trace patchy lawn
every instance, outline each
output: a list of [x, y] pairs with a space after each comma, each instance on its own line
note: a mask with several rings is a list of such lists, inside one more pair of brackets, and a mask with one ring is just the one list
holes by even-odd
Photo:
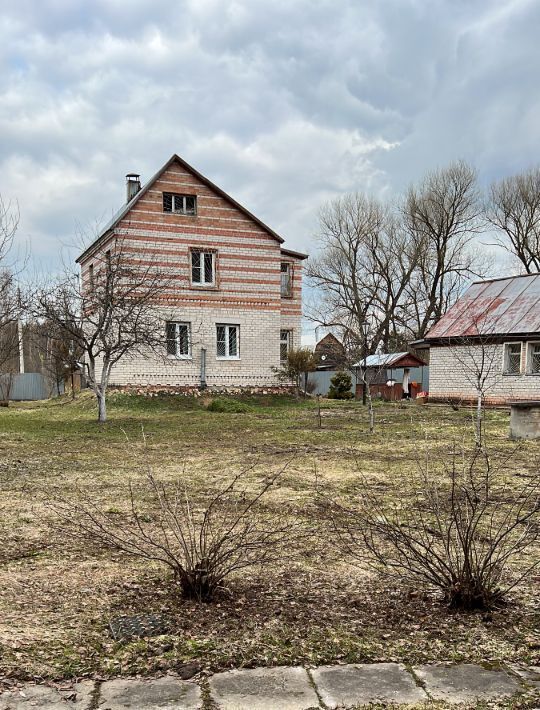
[[[245, 406], [208, 411], [199, 399], [171, 397], [146, 398], [117, 393], [110, 396], [108, 425], [95, 424], [95, 403], [86, 393], [77, 399], [15, 405], [0, 411], [0, 533], [0, 677], [51, 679], [143, 673], [181, 668], [194, 660], [204, 669], [276, 664], [387, 661], [417, 662], [438, 660], [475, 661], [492, 664], [503, 660], [540, 663], [538, 587], [540, 572], [514, 591], [508, 608], [488, 614], [461, 614], [446, 610], [434, 596], [407, 590], [348, 565], [325, 540], [314, 540], [295, 565], [243, 574], [232, 580], [215, 604], [181, 601], [166, 582], [166, 572], [157, 566], [62, 539], [54, 527], [48, 497], [68, 498], [76, 492], [113, 510], [126, 505], [126, 482], [141, 480], [147, 466], [166, 481], [182, 477], [194, 495], [218, 485], [248, 464], [257, 464], [249, 475], [253, 481], [289, 462], [280, 484], [270, 495], [270, 504], [310, 504], [316, 475], [332, 497], [347, 496], [362, 475], [390, 492], [409, 477], [428, 448], [434, 457], [448, 454], [453, 442], [472, 442], [471, 412], [448, 407], [387, 404], [377, 405], [375, 435], [368, 434], [366, 413], [358, 402], [323, 402], [322, 429], [317, 428], [316, 403], [269, 396], [244, 400]], [[518, 447], [507, 439], [508, 412], [493, 409], [487, 413], [486, 431], [493, 448], [500, 454], [514, 453], [506, 475], [517, 478], [536, 471], [540, 443], [529, 441]], [[173, 622], [171, 635], [122, 643], [111, 640], [108, 622], [121, 614], [162, 613]]]

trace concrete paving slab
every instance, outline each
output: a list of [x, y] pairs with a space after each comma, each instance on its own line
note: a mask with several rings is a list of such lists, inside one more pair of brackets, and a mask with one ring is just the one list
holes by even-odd
[[358, 664], [338, 666], [323, 666], [310, 671], [323, 703], [331, 709], [376, 703], [385, 703], [411, 705], [427, 701], [428, 697], [421, 687], [417, 686], [414, 679], [402, 664], [392, 663], [379, 663], [375, 664]]
[[535, 687], [540, 688], [540, 666], [529, 666], [527, 667], [511, 666], [512, 670], [516, 673], [529, 685]]
[[126, 710], [130, 709], [145, 710], [199, 710], [202, 706], [202, 700], [200, 688], [194, 683], [180, 680], [172, 676], [166, 676], [161, 678], [145, 680], [141, 679], [119, 679], [105, 682], [101, 685], [98, 706], [100, 710]]
[[483, 667], [473, 664], [445, 665], [426, 665], [413, 668], [415, 673], [425, 684], [426, 691], [435, 700], [440, 700], [450, 704], [468, 703], [477, 700], [499, 699], [511, 696], [521, 689], [519, 681], [504, 671], [483, 669]]
[[69, 690], [59, 690], [47, 686], [33, 685], [26, 685], [18, 689], [0, 694], [0, 710], [31, 710], [31, 708], [43, 708], [43, 710], [86, 710], [90, 707], [91, 699], [91, 694], [94, 688], [94, 682], [86, 681], [75, 685]]
[[211, 698], [221, 710], [290, 710], [307, 710], [320, 707], [316, 693], [310, 683], [306, 670], [299, 667], [279, 667], [277, 668], [261, 668], [241, 670], [234, 670], [214, 675], [209, 680]]

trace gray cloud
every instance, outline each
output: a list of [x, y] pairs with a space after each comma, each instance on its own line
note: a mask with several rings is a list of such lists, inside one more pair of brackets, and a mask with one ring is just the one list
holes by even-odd
[[135, 169], [147, 178], [176, 151], [283, 234], [291, 248], [311, 250], [319, 203], [347, 190], [366, 190], [378, 193], [399, 191], [425, 171], [459, 156], [473, 161], [486, 181], [537, 162], [540, 128], [537, 86], [540, 60], [536, 31], [540, 17], [540, 7], [532, 0], [388, 0], [376, 3], [365, 0], [183, 0], [173, 3], [163, 0], [100, 0], [90, 3], [77, 0], [0, 0], [0, 192], [20, 200], [22, 239], [30, 236], [36, 257], [54, 268], [60, 243], [69, 241], [77, 225], [108, 218], [123, 200], [123, 175]]

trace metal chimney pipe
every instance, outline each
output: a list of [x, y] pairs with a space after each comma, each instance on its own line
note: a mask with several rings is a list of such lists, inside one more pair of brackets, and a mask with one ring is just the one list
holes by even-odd
[[141, 189], [140, 175], [135, 173], [130, 173], [126, 175], [126, 201], [129, 203], [133, 198]]

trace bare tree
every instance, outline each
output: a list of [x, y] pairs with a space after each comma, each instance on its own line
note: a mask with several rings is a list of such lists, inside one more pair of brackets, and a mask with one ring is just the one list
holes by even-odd
[[476, 402], [474, 419], [475, 433], [475, 442], [477, 447], [481, 448], [483, 444], [483, 427], [486, 395], [493, 387], [497, 381], [495, 376], [500, 368], [500, 347], [487, 328], [482, 327], [482, 317], [473, 318], [474, 322], [469, 330], [471, 334], [452, 340], [449, 344], [451, 352], [461, 369], [461, 373], [467, 382], [473, 387], [476, 397]]
[[11, 202], [5, 203], [0, 194], [0, 369], [2, 373], [1, 390], [1, 397], [5, 400], [9, 399], [14, 372], [18, 372], [18, 365], [17, 356], [20, 347], [18, 323], [22, 313], [22, 300], [17, 281], [18, 272], [10, 259], [14, 239], [19, 223], [19, 211], [17, 205]]
[[487, 266], [473, 242], [483, 225], [475, 171], [462, 161], [427, 175], [419, 185], [410, 188], [399, 210], [389, 203], [385, 204], [359, 194], [349, 195], [338, 199], [323, 207], [320, 214], [320, 234], [321, 252], [307, 267], [308, 276], [321, 295], [310, 309], [307, 316], [323, 325], [340, 329], [352, 349], [362, 351], [361, 324], [368, 319], [371, 324], [367, 351], [374, 352], [380, 348], [386, 353], [402, 348], [409, 339], [423, 337], [432, 324], [437, 321], [460, 294], [468, 277], [484, 273]]
[[167, 298], [167, 289], [170, 283], [167, 271], [159, 267], [151, 258], [143, 262], [130, 252], [129, 246], [121, 237], [107, 244], [107, 248], [94, 254], [92, 266], [82, 279], [75, 273], [66, 273], [52, 284], [38, 289], [33, 300], [33, 311], [49, 329], [49, 336], [61, 343], [71, 343], [72, 351], [81, 354], [87, 382], [96, 395], [98, 406], [98, 422], [106, 421], [106, 394], [112, 368], [123, 358], [137, 353], [143, 356], [158, 353], [164, 356], [166, 339], [164, 319], [158, 308]]
[[414, 323], [415, 336], [422, 339], [433, 323], [438, 321], [460, 294], [467, 279], [472, 275], [481, 275], [487, 268], [473, 244], [474, 238], [482, 228], [480, 200], [475, 171], [464, 162], [458, 161], [445, 168], [429, 173], [420, 184], [409, 189], [402, 207], [403, 220], [419, 258], [411, 280], [408, 285], [412, 307], [409, 314]]
[[368, 318], [371, 322], [369, 350], [373, 351], [380, 346], [385, 350], [404, 340], [402, 330], [406, 321], [406, 300], [410, 295], [409, 283], [418, 259], [416, 248], [390, 207], [360, 194], [353, 194], [338, 199], [323, 207], [320, 213], [320, 231], [319, 240], [322, 248], [319, 256], [311, 260], [307, 268], [307, 275], [322, 296], [310, 310], [309, 317], [325, 326], [338, 328], [349, 350], [359, 353], [362, 349], [361, 326]]
[[497, 244], [505, 249], [517, 259], [527, 274], [540, 271], [540, 166], [491, 184], [485, 209], [487, 218], [491, 224], [498, 232]]

